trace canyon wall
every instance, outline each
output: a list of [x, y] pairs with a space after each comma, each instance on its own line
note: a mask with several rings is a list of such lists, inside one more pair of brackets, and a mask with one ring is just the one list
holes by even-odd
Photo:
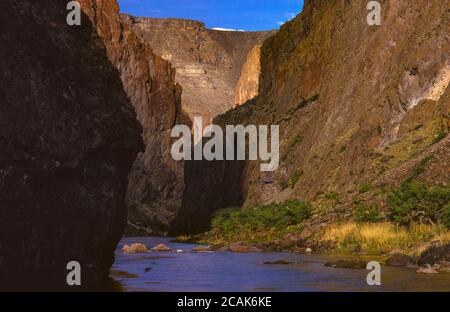
[[247, 54], [256, 46], [275, 33], [274, 31], [260, 32], [223, 31], [204, 28], [204, 24], [196, 21], [179, 19], [166, 19], [144, 18], [122, 15], [123, 21], [143, 37], [154, 49], [157, 54], [170, 61], [176, 70], [176, 81], [183, 87], [182, 100], [183, 110], [188, 113], [192, 120], [195, 116], [202, 116], [204, 126], [209, 125], [214, 117], [224, 113], [234, 106], [235, 91]]
[[167, 230], [168, 225], [179, 207], [184, 186], [183, 179], [183, 163], [174, 161], [170, 154], [172, 140], [170, 131], [175, 124], [185, 124], [190, 125], [190, 120], [184, 113], [181, 106], [181, 97], [182, 89], [175, 81], [175, 71], [169, 62], [156, 55], [151, 46], [140, 37], [126, 24], [121, 22], [119, 15], [119, 8], [116, 0], [80, 0], [82, 9], [89, 16], [96, 28], [97, 32], [106, 46], [108, 57], [120, 72], [124, 87], [136, 111], [138, 119], [143, 128], [143, 137], [146, 148], [144, 152], [139, 155], [134, 164], [129, 183], [127, 200], [129, 208], [129, 212], [127, 233], [147, 235], [154, 234], [164, 234]]
[[257, 45], [248, 53], [247, 58], [242, 68], [241, 74], [239, 80], [235, 89], [234, 102], [234, 108], [241, 105], [254, 98], [258, 95], [259, 88], [260, 66], [261, 46]]
[[[232, 181], [232, 187], [239, 186], [244, 206], [292, 198], [316, 201], [329, 194], [338, 194], [341, 202], [351, 204], [352, 198], [361, 186], [370, 183], [394, 184], [409, 174], [416, 164], [426, 156], [431, 159], [419, 178], [431, 185], [450, 183], [450, 166], [448, 157], [441, 157], [449, 151], [449, 110], [450, 28], [448, 4], [438, 0], [397, 1], [391, 0], [380, 1], [382, 8], [382, 26], [369, 26], [367, 22], [367, 1], [311, 0], [305, 2], [303, 12], [293, 20], [282, 26], [279, 32], [265, 41], [261, 49], [261, 71], [258, 97], [247, 103], [217, 118], [215, 122], [225, 124], [280, 124], [280, 167], [273, 175], [273, 184], [264, 183], [258, 162], [246, 162], [244, 167], [236, 162], [227, 162], [227, 175], [241, 176], [243, 179]], [[224, 208], [226, 203], [208, 208], [208, 203], [223, 196], [230, 186], [224, 171], [220, 174], [215, 170], [209, 170], [200, 162], [192, 162], [190, 170], [201, 174], [187, 175], [186, 188], [191, 191], [184, 196], [183, 206], [171, 232], [177, 234], [208, 228], [209, 215], [218, 208]], [[187, 219], [195, 210], [206, 211], [200, 219]], [[340, 214], [344, 217], [352, 214], [345, 205]], [[201, 181], [218, 181], [210, 187]], [[196, 204], [191, 198], [203, 198]]]
[[[0, 226], [0, 290], [53, 290], [96, 289], [105, 282], [114, 259], [115, 248], [122, 235], [126, 220], [125, 198], [129, 171], [138, 151], [142, 149], [141, 132], [135, 113], [128, 99], [117, 71], [107, 58], [105, 47], [84, 15], [82, 25], [70, 27], [66, 24], [67, 1], [4, 0], [0, 2]], [[75, 260], [81, 264], [81, 287], [71, 288], [66, 284], [67, 264]]]

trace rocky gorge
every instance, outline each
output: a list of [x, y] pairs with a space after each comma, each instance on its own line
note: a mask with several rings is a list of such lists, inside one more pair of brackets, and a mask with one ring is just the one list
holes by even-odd
[[[408, 209], [398, 203], [406, 199], [405, 195], [400, 199], [394, 195], [418, 185], [425, 190], [442, 190], [442, 201], [434, 217], [425, 217], [429, 222], [444, 221], [448, 212], [448, 186], [450, 182], [449, 146], [449, 36], [449, 18], [447, 6], [439, 1], [416, 1], [414, 3], [382, 0], [383, 13], [381, 26], [369, 26], [366, 21], [367, 11], [365, 1], [306, 1], [302, 12], [262, 44], [260, 55], [261, 69], [258, 96], [242, 105], [214, 119], [215, 124], [280, 124], [280, 169], [273, 173], [269, 183], [261, 172], [257, 161], [240, 162], [220, 161], [207, 163], [192, 161], [185, 164], [186, 187], [182, 207], [173, 224], [170, 233], [174, 235], [200, 233], [209, 230], [212, 215], [222, 208], [237, 207], [252, 208], [293, 199], [311, 202], [314, 208], [310, 217], [298, 230], [308, 226], [315, 233], [329, 225], [356, 219], [360, 211], [371, 212], [382, 220], [395, 219], [399, 209]], [[412, 198], [408, 207], [420, 215], [427, 215], [417, 204], [422, 200]]]
[[[209, 246], [195, 246], [197, 253], [218, 251], [235, 253], [288, 252], [304, 255], [340, 250], [357, 255], [368, 254], [384, 255], [387, 266], [413, 266], [421, 273], [447, 272], [449, 259], [450, 199], [450, 136], [450, 96], [448, 90], [450, 67], [449, 9], [442, 1], [382, 1], [382, 26], [368, 26], [365, 1], [307, 0], [301, 13], [278, 31], [256, 32], [229, 32], [207, 29], [203, 23], [189, 20], [144, 18], [121, 14], [116, 0], [81, 0], [82, 26], [67, 26], [67, 1], [52, 0], [40, 5], [30, 0], [8, 1], [0, 3], [1, 26], [0, 71], [0, 229], [0, 289], [39, 290], [70, 289], [66, 283], [67, 262], [79, 261], [83, 269], [83, 289], [94, 290], [105, 284], [118, 247], [128, 256], [150, 252], [179, 252], [169, 244], [156, 244], [150, 251], [145, 244], [119, 244], [122, 234], [147, 236], [171, 234], [179, 241], [206, 242]], [[272, 173], [261, 173], [259, 161], [174, 161], [170, 154], [172, 128], [176, 125], [192, 126], [192, 119], [198, 116], [217, 125], [275, 124], [280, 126], [280, 168]], [[359, 259], [353, 262], [329, 261], [327, 267], [363, 268], [366, 263]], [[290, 265], [290, 260], [271, 259], [266, 265]]]
[[[27, 276], [27, 289], [61, 289], [67, 286], [64, 281], [66, 270], [61, 261], [79, 260], [80, 264], [89, 268], [83, 280], [84, 289], [93, 289], [104, 283], [113, 258], [112, 250], [123, 232], [123, 224], [127, 216], [123, 203], [125, 192], [128, 213], [127, 232], [147, 235], [166, 232], [169, 223], [176, 213], [184, 187], [183, 174], [183, 163], [173, 161], [169, 154], [171, 142], [170, 131], [175, 124], [191, 125], [190, 116], [182, 110], [182, 88], [176, 80], [176, 72], [170, 63], [154, 53], [152, 47], [137, 30], [130, 25], [126, 16], [120, 16], [117, 1], [81, 0], [81, 25], [69, 26], [66, 21], [68, 10], [66, 1], [53, 1], [43, 7], [24, 0], [15, 3], [5, 2], [3, 13], [16, 20], [20, 27], [13, 23], [3, 33], [12, 35], [2, 37], [5, 48], [2, 66], [3, 80], [10, 79], [2, 91], [3, 118], [2, 135], [5, 147], [2, 156], [2, 221], [6, 230], [18, 235], [16, 239], [10, 239], [4, 234], [1, 241], [0, 269], [2, 285], [8, 289], [24, 287], [17, 276]], [[209, 53], [223, 54], [225, 63], [217, 62], [212, 64], [227, 72], [222, 77], [219, 69], [214, 70], [227, 84], [227, 106], [233, 106], [233, 83], [237, 82], [240, 68], [253, 41], [261, 42], [269, 33], [249, 34], [224, 35], [202, 28], [204, 35], [211, 38], [213, 51], [201, 51], [205, 56]], [[42, 53], [32, 56], [30, 50], [40, 46], [33, 37], [46, 38], [41, 42], [57, 48], [62, 57], [68, 57], [68, 71], [76, 60], [87, 65], [72, 75], [70, 80], [66, 71], [54, 72], [56, 67], [66, 68], [60, 59], [49, 65], [53, 56], [41, 48]], [[13, 86], [20, 86], [20, 75], [26, 75], [27, 69], [37, 67], [37, 72], [24, 92], [27, 96], [20, 98]], [[15, 68], [14, 56], [8, 52], [17, 48], [28, 61], [29, 66]], [[60, 100], [81, 102], [75, 111], [53, 105]], [[12, 39], [14, 27], [29, 34], [22, 41]], [[89, 219], [83, 233], [71, 234], [84, 219]], [[56, 80], [67, 83], [68, 91], [53, 89]], [[90, 89], [79, 80], [99, 76]], [[23, 105], [38, 105], [36, 109], [21, 113]], [[246, 38], [251, 39], [247, 45], [238, 48], [236, 42]], [[35, 209], [50, 218], [28, 216]], [[86, 235], [95, 235], [95, 239], [88, 248]], [[81, 119], [84, 114], [93, 122], [85, 125]], [[58, 242], [45, 242], [49, 236], [58, 237]], [[64, 241], [73, 243], [65, 249], [59, 245]], [[59, 215], [55, 215], [55, 208], [62, 205]], [[19, 150], [23, 151], [22, 160], [17, 159]], [[60, 191], [49, 193], [57, 184]], [[59, 257], [55, 257], [56, 248], [61, 248]], [[23, 244], [13, 252], [15, 243]], [[108, 95], [113, 103], [108, 109]], [[29, 231], [18, 232], [24, 227], [28, 227]], [[13, 258], [20, 258], [24, 261], [14, 262]], [[27, 131], [36, 135], [23, 136]], [[83, 105], [95, 105], [85, 109]], [[142, 132], [143, 146], [139, 138]], [[44, 113], [47, 117], [39, 121]], [[41, 184], [45, 188], [35, 188]], [[38, 283], [44, 279], [49, 282]]]
[[[213, 118], [235, 106], [234, 95], [240, 75], [248, 53], [254, 46], [261, 43], [274, 32], [227, 32], [207, 29], [201, 22], [177, 19], [163, 19], [141, 18], [119, 13], [119, 8], [116, 1], [92, 1], [82, 0], [80, 4], [96, 27], [107, 48], [108, 57], [120, 72], [125, 89], [137, 113], [138, 118], [144, 130], [145, 151], [139, 155], [133, 166], [127, 195], [128, 215], [127, 233], [133, 235], [163, 235], [167, 233], [169, 226], [181, 205], [181, 200], [184, 189], [184, 164], [173, 160], [170, 155], [172, 140], [169, 134], [173, 126], [183, 124], [191, 126], [195, 116], [203, 117], [205, 127], [210, 124]], [[259, 76], [259, 71], [253, 74], [254, 80]], [[246, 94], [247, 97], [256, 95], [253, 87], [252, 94]]]

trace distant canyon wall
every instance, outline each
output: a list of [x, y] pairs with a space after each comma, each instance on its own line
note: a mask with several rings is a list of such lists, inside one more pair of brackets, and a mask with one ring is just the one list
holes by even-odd
[[[183, 87], [182, 100], [182, 108], [190, 117], [201, 116], [205, 127], [209, 125], [214, 117], [224, 113], [236, 105], [235, 94], [244, 64], [250, 51], [256, 46], [261, 44], [276, 31], [257, 32], [223, 31], [207, 29], [203, 23], [191, 20], [175, 19], [166, 19], [144, 18], [122, 15], [122, 19], [151, 45], [156, 53], [172, 63], [176, 71], [176, 81]], [[240, 90], [244, 87], [241, 82]]]

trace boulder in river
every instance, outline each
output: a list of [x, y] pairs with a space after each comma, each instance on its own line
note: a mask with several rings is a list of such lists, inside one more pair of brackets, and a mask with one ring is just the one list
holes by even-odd
[[135, 253], [145, 253], [149, 250], [148, 249], [144, 244], [138, 243], [134, 243], [130, 245], [125, 245], [122, 249], [123, 252], [128, 254]]
[[442, 262], [450, 261], [450, 243], [446, 244], [434, 243], [436, 244], [433, 244], [423, 252], [420, 256], [418, 260], [418, 265], [423, 266], [427, 264], [431, 265], [436, 264], [438, 264]]
[[278, 260], [274, 261], [265, 261], [264, 264], [273, 265], [287, 265], [292, 263], [292, 262], [285, 260]]
[[261, 249], [260, 249], [256, 247], [239, 242], [240, 243], [234, 243], [229, 245], [228, 248], [229, 251], [237, 253], [246, 253], [261, 252]]
[[325, 264], [325, 266], [337, 268], [354, 269], [366, 269], [367, 265], [367, 262], [363, 260], [339, 260], [335, 262], [330, 262]]
[[212, 251], [210, 247], [211, 246], [197, 246], [191, 249], [193, 250], [191, 251], [196, 252], [210, 252]]
[[167, 246], [163, 244], [159, 244], [151, 249], [153, 250], [151, 251], [160, 252], [165, 252], [172, 251], [170, 250], [172, 249]]
[[417, 273], [430, 274], [437, 274], [438, 272], [437, 270], [429, 265], [424, 265], [426, 266], [420, 267], [417, 271]]
[[413, 263], [414, 262], [412, 258], [410, 256], [398, 253], [396, 253], [391, 256], [391, 257], [387, 259], [386, 263], [387, 264], [385, 265], [398, 267], [407, 266]]

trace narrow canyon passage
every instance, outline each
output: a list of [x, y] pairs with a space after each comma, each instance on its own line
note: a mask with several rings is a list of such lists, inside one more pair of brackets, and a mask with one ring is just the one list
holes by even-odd
[[[287, 7], [282, 0], [265, 5], [256, 0], [239, 3], [212, 1], [198, 11], [192, 5], [187, 8], [198, 20], [180, 13], [185, 1], [57, 0], [2, 0], [0, 10], [0, 291], [85, 291], [108, 290], [135, 291], [450, 291], [450, 16], [447, 2], [438, 0], [347, 0], [306, 0]], [[242, 31], [224, 27], [227, 19], [256, 31]], [[138, 8], [134, 16], [118, 6]]]

